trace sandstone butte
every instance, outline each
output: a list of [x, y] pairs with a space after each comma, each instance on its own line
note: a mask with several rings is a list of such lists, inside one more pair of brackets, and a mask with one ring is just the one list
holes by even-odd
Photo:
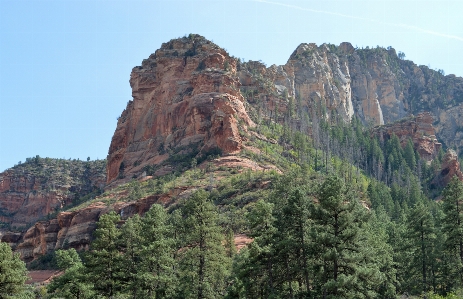
[[[237, 61], [221, 48], [201, 37], [195, 37], [173, 40], [166, 43], [139, 66], [133, 69], [130, 78], [133, 100], [129, 102], [119, 119], [111, 143], [107, 159], [107, 181], [109, 185], [118, 178], [130, 179], [135, 174], [141, 174], [145, 165], [159, 165], [169, 158], [169, 153], [182, 154], [203, 154], [218, 149], [225, 155], [238, 152], [243, 147], [239, 129], [246, 130], [248, 126], [255, 126], [244, 108], [244, 99], [240, 92], [240, 83], [236, 74]], [[158, 170], [157, 174], [169, 171], [168, 165]]]
[[[252, 161], [241, 158], [236, 154], [245, 147], [245, 132], [256, 124], [251, 119], [259, 121], [260, 111], [266, 117], [281, 122], [294, 102], [311, 117], [316, 113], [327, 119], [334, 118], [347, 121], [355, 115], [365, 124], [387, 125], [374, 130], [385, 139], [395, 133], [403, 143], [410, 137], [422, 158], [431, 161], [441, 147], [435, 136], [447, 146], [463, 147], [463, 119], [458, 116], [463, 107], [463, 79], [452, 75], [446, 76], [429, 69], [398, 58], [394, 49], [355, 49], [350, 43], [343, 43], [339, 46], [329, 45], [301, 44], [292, 54], [285, 65], [268, 67], [257, 61], [241, 62], [213, 43], [198, 35], [192, 35], [166, 42], [140, 66], [133, 68], [130, 78], [133, 98], [120, 116], [108, 151], [106, 171], [106, 188], [112, 188], [133, 178], [141, 178], [147, 167], [152, 167], [154, 176], [172, 172], [170, 157], [177, 155], [201, 156], [220, 151], [223, 157], [216, 161], [222, 165], [237, 165], [254, 169], [263, 168]], [[151, 196], [133, 202], [117, 203], [110, 207], [98, 202], [77, 211], [59, 213], [56, 219], [38, 222], [23, 233], [5, 232], [1, 240], [9, 243], [28, 261], [52, 250], [68, 247], [83, 249], [88, 248], [96, 222], [101, 214], [113, 209], [125, 217], [144, 213], [152, 203], [166, 200], [160, 196]], [[452, 173], [460, 176], [457, 155], [450, 152], [446, 157], [438, 184], [444, 184]], [[36, 208], [24, 209], [24, 215], [31, 215], [41, 206], [44, 215], [55, 201], [38, 199]], [[2, 198], [2, 202], [10, 202], [11, 212], [26, 206], [19, 200]], [[248, 132], [255, 137], [270, 142], [276, 142], [253, 132]], [[306, 125], [300, 122], [293, 125], [310, 132]], [[398, 121], [414, 112], [417, 116]]]

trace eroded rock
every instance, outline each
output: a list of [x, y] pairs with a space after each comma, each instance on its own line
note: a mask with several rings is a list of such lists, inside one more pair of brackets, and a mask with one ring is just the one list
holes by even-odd
[[129, 103], [119, 119], [108, 154], [107, 182], [111, 183], [118, 179], [124, 181], [142, 173], [145, 165], [159, 165], [175, 154], [201, 155], [217, 148], [224, 154], [234, 153], [242, 149], [242, 141], [239, 130], [240, 125], [244, 131], [249, 126], [254, 126], [244, 107], [244, 100], [239, 91], [240, 84], [236, 74], [236, 60], [230, 57], [226, 51], [200, 36], [193, 35], [187, 38], [176, 39], [166, 43], [139, 66], [133, 69], [130, 80], [133, 99]]

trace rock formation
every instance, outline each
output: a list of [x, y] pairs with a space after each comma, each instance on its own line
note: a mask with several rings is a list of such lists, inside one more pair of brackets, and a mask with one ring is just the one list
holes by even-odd
[[[108, 153], [107, 182], [110, 183], [117, 179], [129, 179], [142, 173], [145, 166], [163, 164], [164, 168], [169, 167], [168, 159], [177, 154], [192, 157], [204, 155], [211, 151], [219, 150], [224, 154], [233, 153], [242, 149], [242, 141], [239, 130], [254, 125], [244, 109], [244, 100], [239, 90], [240, 84], [236, 74], [236, 59], [230, 57], [226, 51], [200, 36], [192, 35], [166, 43], [139, 66], [132, 70], [130, 81], [133, 99], [129, 103], [119, 119]], [[164, 171], [160, 168], [158, 174]]]
[[[169, 41], [132, 71], [130, 78], [133, 98], [119, 117], [107, 156], [106, 176], [97, 171], [97, 167], [72, 167], [61, 161], [52, 167], [39, 166], [33, 171], [25, 167], [7, 171], [0, 175], [0, 221], [13, 227], [26, 226], [68, 204], [78, 195], [86, 194], [107, 184], [108, 189], [148, 173], [155, 176], [186, 169], [192, 162], [222, 152], [222, 157], [213, 161], [219, 167], [249, 168], [260, 171], [275, 169], [273, 165], [264, 165], [238, 155], [243, 148], [258, 155], [260, 150], [244, 143], [254, 138], [272, 143], [279, 142], [247, 129], [264, 120], [282, 123], [310, 132], [315, 118], [348, 122], [356, 116], [366, 125], [387, 125], [374, 128], [373, 132], [385, 140], [395, 133], [404, 145], [410, 137], [421, 157], [430, 162], [442, 146], [437, 140], [463, 150], [463, 79], [431, 70], [400, 59], [393, 48], [356, 49], [351, 44], [329, 45], [301, 44], [292, 54], [285, 65], [267, 67], [260, 61], [243, 62], [231, 56], [223, 49], [197, 34]], [[0, 237], [3, 242], [8, 242], [28, 261], [53, 250], [71, 247], [79, 249], [87, 248], [100, 215], [112, 209], [124, 217], [145, 213], [154, 202], [167, 202], [170, 196], [165, 194], [129, 202], [109, 205], [99, 202], [75, 211], [59, 213], [56, 219], [41, 220], [24, 232], [4, 232]], [[454, 174], [463, 179], [456, 152], [447, 152], [441, 172], [433, 183], [443, 187]], [[203, 169], [209, 166], [204, 163], [197, 168]]]
[[434, 71], [425, 66], [418, 66], [410, 61], [399, 59], [394, 48], [355, 49], [350, 43], [342, 43], [338, 46], [326, 43], [319, 46], [312, 44], [302, 44], [294, 51], [285, 65], [281, 66], [273, 65], [267, 68], [264, 64], [257, 62], [246, 62], [238, 66], [242, 92], [250, 103], [255, 103], [257, 98], [265, 103], [265, 109], [274, 110], [275, 106], [280, 108], [280, 115], [284, 113], [291, 97], [296, 110], [301, 115], [306, 113], [311, 117], [314, 113], [326, 119], [334, 117], [348, 122], [354, 114], [365, 124], [378, 125], [392, 123], [407, 116], [427, 111], [431, 113], [437, 137], [447, 146], [457, 147], [460, 152], [463, 147], [463, 78], [452, 75], [444, 76], [443, 72]]
[[460, 169], [460, 164], [458, 160], [458, 156], [454, 150], [449, 149], [444, 156], [442, 162], [441, 169], [434, 179], [431, 184], [436, 187], [442, 188], [446, 186], [455, 175], [463, 182], [463, 174]]
[[373, 131], [374, 135], [379, 136], [380, 140], [387, 140], [394, 134], [398, 137], [401, 143], [404, 148], [409, 139], [412, 140], [414, 147], [422, 159], [429, 161], [433, 160], [437, 155], [442, 146], [442, 144], [437, 141], [435, 134], [435, 130], [432, 124], [433, 120], [432, 115], [427, 112], [418, 114], [416, 117], [410, 117], [394, 123], [376, 127]]
[[82, 209], [70, 212], [62, 212], [58, 214], [56, 219], [37, 222], [24, 233], [7, 232], [0, 236], [0, 241], [9, 243], [15, 251], [20, 253], [22, 259], [28, 262], [38, 257], [54, 250], [65, 248], [87, 249], [93, 238], [93, 233], [96, 228], [96, 223], [101, 215], [113, 210], [117, 212], [124, 220], [136, 214], [141, 215], [148, 211], [152, 204], [163, 200], [162, 196], [150, 196], [139, 200], [109, 205], [102, 202], [96, 202]]
[[35, 157], [0, 174], [0, 222], [12, 228], [25, 227], [69, 204], [76, 199], [95, 190], [103, 189], [105, 182], [105, 175], [103, 171], [105, 167], [105, 161], [72, 161], [61, 159], [55, 159]]
[[[133, 97], [120, 117], [108, 154], [107, 179], [108, 183], [123, 179], [127, 180], [142, 174], [146, 165], [157, 165], [156, 175], [172, 171], [171, 160], [180, 155], [187, 157], [198, 157], [216, 148], [227, 154], [239, 151], [243, 147], [240, 131], [254, 125], [248, 114], [253, 116], [254, 122], [266, 117], [279, 122], [287, 121], [286, 115], [296, 112], [301, 120], [315, 117], [348, 121], [355, 115], [365, 124], [379, 125], [392, 123], [412, 114], [427, 111], [431, 113], [416, 123], [420, 126], [413, 134], [423, 130], [428, 139], [414, 135], [413, 140], [421, 155], [427, 160], [431, 159], [439, 145], [434, 139], [435, 134], [447, 146], [463, 147], [463, 118], [459, 117], [463, 110], [463, 78], [447, 75], [399, 58], [393, 48], [356, 49], [350, 43], [343, 43], [338, 46], [327, 44], [302, 44], [294, 51], [285, 65], [266, 67], [263, 63], [254, 61], [242, 62], [229, 56], [224, 50], [200, 36], [191, 35], [164, 44], [138, 67], [133, 68], [130, 81]], [[427, 127], [434, 123], [435, 132], [426, 134], [425, 122]], [[245, 110], [244, 99], [249, 103]]]

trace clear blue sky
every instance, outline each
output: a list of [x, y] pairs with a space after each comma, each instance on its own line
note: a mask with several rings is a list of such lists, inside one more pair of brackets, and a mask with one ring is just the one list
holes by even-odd
[[337, 44], [347, 41], [358, 47], [391, 46], [406, 54], [406, 58], [435, 69], [442, 69], [448, 74], [463, 76], [463, 1], [383, 0], [300, 1], [204, 0], [99, 1], [95, 0], [82, 1], [0, 0], [0, 172], [29, 157], [39, 155], [43, 157], [93, 159], [106, 157], [112, 135], [116, 127], [116, 120], [131, 98], [131, 90], [128, 82], [131, 69], [169, 40], [190, 33], [201, 34], [229, 51], [232, 55], [249, 60], [263, 60], [267, 65], [284, 64], [294, 49], [302, 42], [329, 43]]

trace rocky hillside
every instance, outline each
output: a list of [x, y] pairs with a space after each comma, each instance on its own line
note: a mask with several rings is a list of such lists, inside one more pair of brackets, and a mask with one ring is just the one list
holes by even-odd
[[3, 228], [22, 229], [26, 228], [41, 218], [46, 217], [71, 204], [80, 198], [95, 191], [103, 189], [105, 184], [105, 175], [104, 171], [106, 164], [105, 160], [91, 161], [85, 161], [43, 158], [36, 156], [7, 170], [0, 174], [0, 222]]
[[337, 117], [346, 120], [355, 115], [366, 124], [380, 125], [394, 122], [408, 115], [427, 111], [432, 114], [439, 139], [447, 146], [461, 147], [463, 121], [460, 116], [463, 103], [463, 78], [452, 75], [444, 76], [442, 71], [438, 72], [423, 66], [417, 66], [411, 61], [400, 59], [393, 48], [355, 49], [350, 43], [343, 43], [338, 46], [327, 44], [319, 46], [312, 44], [301, 44], [293, 53], [285, 65], [266, 67], [262, 65], [256, 67], [246, 64], [253, 74], [258, 74], [268, 80], [274, 91], [280, 94], [285, 93], [295, 99], [295, 104], [308, 111], [316, 109], [327, 117]]
[[435, 129], [432, 124], [433, 120], [432, 115], [428, 112], [421, 113], [416, 116], [411, 116], [389, 124], [375, 127], [372, 131], [373, 135], [376, 135], [382, 141], [390, 139], [393, 134], [399, 137], [402, 147], [405, 147], [408, 139], [411, 139], [414, 147], [421, 159], [428, 161], [432, 161], [437, 155], [442, 148], [442, 144], [438, 142], [435, 135], [436, 133]]

